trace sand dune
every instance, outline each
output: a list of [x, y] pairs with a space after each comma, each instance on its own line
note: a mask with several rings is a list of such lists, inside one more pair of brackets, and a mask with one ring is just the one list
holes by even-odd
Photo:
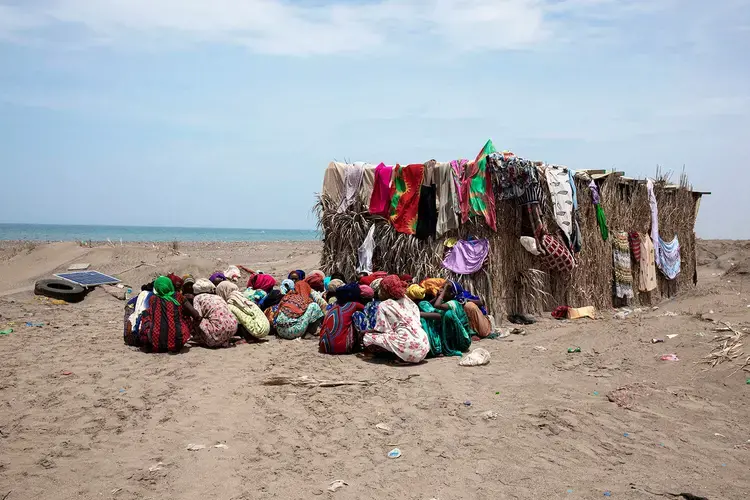
[[[27, 499], [310, 499], [479, 499], [602, 498], [607, 490], [613, 498], [665, 498], [644, 492], [688, 492], [714, 499], [750, 498], [750, 393], [737, 363], [708, 369], [696, 363], [710, 351], [715, 324], [699, 319], [700, 312], [741, 327], [750, 323], [750, 281], [741, 273], [727, 278], [723, 273], [750, 255], [746, 242], [703, 242], [699, 288], [626, 320], [612, 320], [612, 311], [602, 311], [602, 319], [561, 323], [547, 318], [504, 340], [488, 340], [475, 344], [491, 351], [491, 364], [475, 368], [459, 367], [456, 358], [431, 359], [422, 365], [405, 367], [365, 361], [355, 356], [319, 355], [316, 341], [272, 341], [221, 350], [193, 348], [181, 355], [147, 355], [122, 345], [122, 303], [98, 289], [79, 304], [57, 306], [26, 291], [0, 297], [0, 329], [14, 322], [14, 333], [0, 338], [0, 498], [11, 490], [8, 500]], [[142, 262], [149, 264], [122, 274], [133, 286], [155, 274], [169, 271], [210, 273], [228, 263], [242, 263], [281, 276], [293, 267], [316, 268], [319, 243], [182, 245], [180, 255], [148, 245], [86, 248], [64, 243], [20, 249], [0, 246], [0, 293], [15, 290], [79, 260], [105, 272], [118, 273]], [[308, 376], [322, 379], [371, 381], [369, 386], [322, 388], [262, 385], [273, 375]], [[326, 489], [336, 478], [349, 483], [334, 493]], [[664, 353], [677, 353], [680, 362], [659, 361]], [[403, 455], [394, 461], [385, 455], [396, 446]], [[23, 326], [26, 321], [45, 322], [42, 328]], [[188, 444], [203, 444], [207, 448], [188, 452]], [[569, 346], [581, 346], [580, 354], [567, 354]], [[651, 337], [666, 338], [663, 344], [650, 344]]]

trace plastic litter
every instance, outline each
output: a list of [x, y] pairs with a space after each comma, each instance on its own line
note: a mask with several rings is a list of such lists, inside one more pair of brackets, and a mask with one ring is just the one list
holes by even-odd
[[223, 449], [227, 449], [229, 448], [228, 445], [227, 445], [223, 443], [218, 443], [213, 446], [215, 448]]
[[667, 338], [672, 339], [678, 336], [680, 334], [669, 334], [668, 333]]
[[496, 412], [490, 411], [488, 411], [484, 413], [483, 412], [482, 417], [486, 420], [494, 420], [497, 418], [498, 414]]
[[579, 347], [569, 347], [567, 350], [568, 353], [579, 353], [581, 352], [581, 348]]
[[611, 495], [612, 495], [610, 491], [606, 491], [602, 494], [606, 497], [611, 497]]
[[598, 396], [599, 395], [598, 391], [593, 391], [593, 393], [591, 393], [595, 396]]
[[395, 459], [401, 457], [402, 454], [400, 449], [399, 448], [395, 448], [390, 451], [387, 453], [388, 458]]
[[536, 346], [535, 345], [534, 350], [541, 352], [546, 351], [547, 349], [546, 347], [542, 346]]
[[38, 322], [39, 323], [30, 322], [26, 322], [26, 326], [31, 327], [38, 327], [40, 328], [44, 326], [44, 323]]
[[73, 374], [73, 372], [69, 371], [63, 371], [61, 374], [64, 376], [68, 376]]
[[155, 472], [160, 470], [167, 464], [165, 464], [162, 462], [158, 462], [156, 465], [152, 466], [149, 468], [149, 472]]
[[466, 356], [461, 359], [459, 363], [460, 366], [477, 366], [489, 364], [490, 360], [490, 353], [486, 350], [482, 348], [477, 348], [472, 351]]
[[663, 343], [665, 339], [653, 338], [651, 339], [651, 343]]
[[193, 443], [189, 444], [188, 445], [186, 449], [189, 451], [198, 451], [206, 448], [206, 446], [205, 445], [197, 444], [191, 444]]
[[385, 424], [382, 423], [378, 423], [376, 426], [377, 429], [387, 433], [389, 433], [391, 432], [391, 428]]
[[334, 492], [343, 487], [348, 485], [349, 484], [342, 480], [334, 480], [329, 484], [328, 491]]
[[664, 354], [666, 355], [662, 355], [660, 359], [663, 361], [679, 361], [679, 359], [676, 354]]
[[11, 333], [13, 333], [14, 330], [11, 328], [6, 328], [8, 329], [0, 330], [0, 335], [7, 335]]
[[124, 393], [127, 391], [124, 389], [119, 389], [119, 393]]
[[628, 434], [627, 432], [622, 435], [627, 438], [628, 436], [629, 438], [629, 432]]
[[467, 407], [472, 405], [471, 401], [468, 400], [463, 403]]

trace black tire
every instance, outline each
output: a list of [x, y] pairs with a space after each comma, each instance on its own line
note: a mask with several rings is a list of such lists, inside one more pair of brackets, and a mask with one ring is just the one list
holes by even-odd
[[34, 291], [35, 295], [40, 295], [55, 299], [59, 299], [68, 302], [79, 302], [83, 300], [87, 294], [87, 290], [83, 287], [77, 284], [61, 279], [44, 279], [36, 282]]

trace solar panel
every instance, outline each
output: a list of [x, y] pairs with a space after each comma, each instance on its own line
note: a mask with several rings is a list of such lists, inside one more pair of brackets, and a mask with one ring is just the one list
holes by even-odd
[[111, 276], [95, 271], [83, 271], [79, 272], [60, 273], [53, 275], [59, 278], [76, 283], [85, 287], [90, 287], [100, 285], [120, 283], [120, 280]]

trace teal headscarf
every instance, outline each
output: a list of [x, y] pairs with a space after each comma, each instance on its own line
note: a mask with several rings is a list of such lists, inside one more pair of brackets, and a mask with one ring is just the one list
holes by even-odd
[[171, 302], [176, 305], [180, 305], [179, 301], [175, 297], [175, 290], [173, 282], [169, 278], [165, 276], [159, 276], [154, 282], [154, 293], [159, 297], [163, 299]]

